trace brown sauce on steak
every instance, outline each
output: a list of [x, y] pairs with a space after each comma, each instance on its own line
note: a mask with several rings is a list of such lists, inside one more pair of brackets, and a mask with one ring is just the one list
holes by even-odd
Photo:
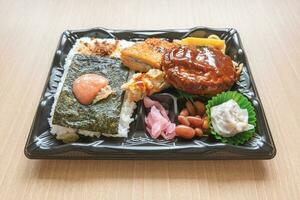
[[206, 95], [214, 95], [221, 92], [229, 89], [235, 82], [238, 78], [238, 74], [235, 69], [232, 62], [231, 58], [228, 56], [223, 54], [221, 51], [211, 47], [204, 47], [200, 49], [185, 46], [181, 46], [173, 49], [169, 52], [165, 53], [162, 66], [166, 74], [166, 80], [172, 85], [176, 88], [191, 94]]

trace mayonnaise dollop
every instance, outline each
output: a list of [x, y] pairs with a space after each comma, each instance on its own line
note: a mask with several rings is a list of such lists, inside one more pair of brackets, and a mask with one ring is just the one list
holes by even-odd
[[254, 125], [248, 124], [248, 113], [247, 109], [241, 109], [237, 103], [233, 100], [228, 101], [218, 105], [211, 108], [211, 115], [212, 125], [215, 131], [219, 134], [224, 137], [231, 137], [237, 134], [238, 133], [253, 129]]

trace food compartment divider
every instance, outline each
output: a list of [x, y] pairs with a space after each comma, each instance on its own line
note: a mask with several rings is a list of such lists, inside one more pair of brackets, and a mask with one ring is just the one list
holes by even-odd
[[[28, 158], [37, 159], [270, 159], [275, 156], [276, 151], [264, 111], [257, 92], [248, 63], [238, 32], [233, 28], [218, 29], [203, 27], [196, 27], [191, 29], [142, 30], [112, 30], [101, 28], [74, 31], [70, 30], [64, 32], [60, 39], [42, 95], [25, 148], [25, 154]], [[257, 116], [257, 130], [258, 134], [248, 143], [242, 146], [237, 146], [220, 143], [208, 137], [198, 138], [191, 140], [175, 139], [171, 141], [167, 141], [162, 139], [154, 140], [145, 132], [145, 123], [143, 119], [146, 113], [140, 101], [136, 112], [134, 117], [138, 120], [131, 124], [128, 138], [111, 138], [103, 137], [90, 139], [83, 137], [77, 142], [68, 144], [64, 144], [56, 139], [49, 131], [49, 127], [47, 120], [53, 102], [53, 98], [62, 74], [65, 59], [76, 39], [83, 37], [110, 38], [123, 39], [137, 41], [143, 40], [149, 37], [157, 37], [166, 38], [170, 40], [177, 39], [188, 36], [202, 37], [206, 37], [211, 34], [215, 34], [226, 41], [227, 48], [226, 52], [234, 61], [245, 64], [244, 66], [241, 78], [231, 90], [237, 90], [249, 98], [254, 105]], [[182, 100], [177, 99], [175, 90], [166, 90], [165, 92], [169, 93], [175, 97], [175, 106]], [[156, 94], [151, 97], [154, 100], [164, 101], [162, 94]], [[179, 112], [181, 107], [174, 107], [174, 118], [176, 118], [175, 114]]]

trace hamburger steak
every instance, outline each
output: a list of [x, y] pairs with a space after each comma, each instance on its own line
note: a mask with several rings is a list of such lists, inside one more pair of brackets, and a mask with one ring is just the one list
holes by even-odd
[[239, 74], [236, 70], [234, 66], [230, 57], [224, 54], [220, 50], [210, 47], [204, 47], [197, 49], [192, 47], [182, 46], [181, 47], [177, 47], [165, 53], [162, 65], [163, 69], [166, 74], [166, 81], [178, 89], [184, 91], [188, 93], [200, 95], [214, 95], [222, 92], [227, 90], [238, 80]]

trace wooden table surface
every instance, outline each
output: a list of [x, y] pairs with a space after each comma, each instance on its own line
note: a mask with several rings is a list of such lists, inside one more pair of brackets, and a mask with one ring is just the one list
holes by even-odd
[[[201, 1], [160, 1], [156, 0], [140, 1], [45, 1], [1, 1], [0, 6], [0, 142], [0, 199], [152, 199], [300, 199], [300, 148], [299, 144], [300, 136], [299, 128], [300, 116], [300, 5], [298, 0], [250, 1], [217, 1], [213, 0]], [[24, 155], [23, 150], [47, 75], [60, 34], [67, 29], [80, 29], [100, 26], [109, 28], [134, 29], [190, 28], [198, 25], [212, 27], [235, 27], [240, 33], [265, 110], [277, 149], [277, 155], [274, 159], [265, 161], [64, 161], [28, 160]]]

